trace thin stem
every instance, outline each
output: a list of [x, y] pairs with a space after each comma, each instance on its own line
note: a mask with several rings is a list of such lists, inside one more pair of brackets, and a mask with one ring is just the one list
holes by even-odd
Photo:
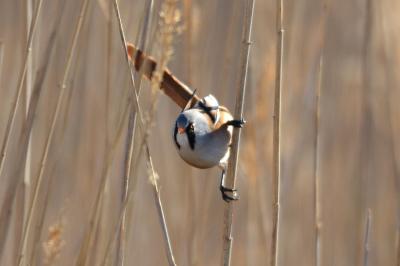
[[86, 265], [87, 259], [87, 252], [90, 248], [93, 241], [94, 234], [95, 228], [95, 224], [101, 208], [101, 203], [103, 199], [105, 188], [107, 183], [107, 179], [117, 148], [118, 140], [121, 138], [123, 130], [123, 122], [128, 112], [129, 108], [129, 103], [124, 110], [122, 116], [121, 122], [117, 129], [116, 135], [111, 144], [111, 148], [107, 154], [107, 158], [103, 166], [102, 175], [98, 192], [96, 195], [95, 203], [92, 209], [93, 211], [91, 217], [89, 221], [89, 230], [86, 235], [83, 242], [77, 261], [75, 265]]
[[327, 19], [328, 15], [328, 7], [330, 3], [330, 0], [326, 0], [322, 7], [323, 8], [321, 18], [321, 47], [319, 59], [318, 72], [316, 91], [315, 108], [315, 128], [314, 151], [314, 200], [315, 222], [315, 265], [320, 266], [321, 264], [322, 245], [321, 236], [322, 227], [321, 206], [321, 184], [319, 167], [320, 167], [319, 157], [320, 151], [320, 104], [321, 90], [323, 77], [324, 55], [325, 44], [326, 24]]
[[67, 87], [67, 81], [69, 77], [69, 73], [72, 63], [73, 56], [77, 45], [78, 37], [79, 37], [89, 1], [85, 0], [82, 3], [80, 14], [78, 18], [78, 22], [75, 30], [72, 43], [68, 54], [67, 61], [61, 85], [60, 86], [60, 92], [58, 96], [55, 112], [54, 112], [52, 117], [52, 121], [49, 133], [46, 139], [45, 149], [41, 159], [40, 168], [39, 173], [36, 179], [37, 180], [34, 188], [34, 192], [32, 200], [32, 204], [28, 212], [27, 220], [23, 231], [23, 235], [20, 254], [19, 255], [18, 265], [26, 265], [25, 258], [26, 251], [28, 239], [31, 230], [34, 211], [36, 210], [37, 200], [38, 202], [39, 191], [43, 180], [44, 172], [45, 167], [47, 163], [48, 155], [55, 130], [61, 108], [61, 104]]
[[[128, 125], [128, 130], [127, 141], [124, 165], [123, 186], [123, 194], [121, 200], [121, 205], [125, 201], [128, 195], [130, 182], [132, 159], [134, 147], [134, 134], [135, 116], [135, 112], [132, 105], [130, 105], [130, 109]], [[126, 232], [126, 219], [127, 214], [126, 209], [123, 209], [122, 212], [123, 217], [120, 229], [119, 237], [118, 259], [117, 265], [124, 265], [125, 260]]]
[[[240, 61], [241, 65], [240, 72], [240, 78], [238, 86], [234, 115], [235, 119], [241, 119], [243, 116], [244, 102], [248, 69], [251, 40], [251, 34], [254, 5], [254, 0], [247, 0], [244, 19], [243, 32], [243, 40], [241, 50], [241, 56]], [[233, 209], [233, 201], [225, 204], [224, 217], [223, 246], [223, 251], [222, 262], [224, 266], [229, 266], [231, 261], [231, 254], [233, 238], [232, 235]], [[240, 129], [234, 127], [232, 138], [232, 143], [228, 165], [227, 174], [224, 185], [231, 188], [235, 188], [236, 175], [239, 152], [240, 138]]]
[[400, 266], [400, 229], [398, 226], [396, 229], [396, 264], [394, 265], [399, 266]]
[[0, 38], [0, 83], [2, 79], [2, 75], [1, 75], [3, 67], [3, 63], [4, 49], [4, 44], [2, 40]]
[[[30, 193], [31, 173], [31, 157], [32, 155], [31, 134], [30, 134], [27, 146], [26, 158], [25, 162], [24, 171], [24, 221], [25, 223], [28, 208], [29, 204]], [[25, 91], [26, 89], [25, 96], [25, 101], [26, 105], [25, 107], [26, 115], [28, 115], [29, 109], [29, 100], [32, 94], [32, 84], [33, 66], [32, 53], [29, 53], [27, 65], [26, 82]], [[29, 36], [29, 29], [31, 26], [32, 20], [33, 4], [33, 0], [26, 0], [26, 15], [27, 19], [26, 23], [28, 31], [27, 35]]]
[[318, 78], [318, 82], [316, 90], [315, 117], [315, 129], [314, 152], [314, 199], [315, 221], [315, 266], [321, 266], [321, 231], [322, 227], [321, 210], [321, 204], [320, 202], [321, 198], [321, 194], [320, 187], [321, 189], [319, 170], [319, 160], [320, 138], [320, 134], [319, 130], [320, 124], [320, 98], [322, 79], [323, 60], [323, 56], [321, 53], [319, 63]]
[[[19, 142], [19, 144], [22, 149], [14, 160], [18, 165], [22, 165], [25, 160], [30, 134], [32, 129], [38, 103], [43, 86], [44, 81], [48, 73], [49, 67], [50, 66], [49, 61], [53, 54], [54, 50], [54, 43], [56, 32], [53, 31], [46, 47], [46, 51], [49, 51], [43, 60], [44, 64], [37, 72], [33, 89], [29, 102], [29, 109], [24, 124]], [[14, 199], [18, 188], [22, 181], [22, 168], [17, 168], [9, 175], [15, 177], [10, 179], [11, 181], [7, 186], [5, 199], [2, 204], [0, 215], [0, 257], [2, 257], [3, 245], [5, 245], [7, 236], [11, 222], [11, 217], [10, 213], [12, 208]]]
[[[135, 89], [135, 85], [131, 65], [129, 60], [129, 56], [128, 52], [126, 48], [126, 40], [119, 9], [117, 0], [114, 0], [114, 8], [118, 21], [121, 40], [125, 54], [126, 61], [131, 75], [131, 97], [134, 101], [136, 109], [137, 114], [139, 119], [138, 121], [139, 130], [145, 134], [141, 142], [140, 141], [138, 156], [145, 145], [148, 149], [146, 136], [148, 131], [143, 129], [143, 120], [142, 113], [138, 99], [137, 93]], [[117, 234], [122, 223], [125, 211], [134, 191], [136, 186], [136, 182], [137, 178], [134, 178], [130, 189], [122, 205], [121, 215], [120, 216], [117, 223], [115, 232], [108, 243], [102, 265], [105, 265], [111, 250], [112, 243], [113, 243]], [[137, 170], [139, 161], [137, 156], [134, 161], [132, 169]], [[149, 123], [145, 126], [147, 127]]]
[[5, 135], [3, 141], [0, 152], [0, 178], [5, 167], [4, 166], [5, 158], [7, 154], [7, 149], [10, 142], [10, 134], [14, 124], [17, 111], [20, 100], [22, 94], [22, 90], [27, 72], [28, 67], [30, 60], [29, 60], [32, 49], [32, 45], [34, 37], [36, 32], [38, 20], [42, 6], [43, 0], [39, 0], [31, 25], [29, 32], [28, 40], [25, 55], [24, 62], [21, 70], [17, 89], [13, 98], [14, 99], [11, 106], [11, 111], [7, 123], [5, 131]]
[[363, 266], [368, 266], [369, 259], [370, 243], [372, 220], [372, 218], [371, 209], [368, 209], [367, 214], [365, 225], [364, 244], [364, 251], [363, 262]]
[[272, 239], [270, 257], [270, 266], [276, 266], [278, 258], [278, 246], [280, 206], [280, 157], [281, 159], [280, 150], [280, 141], [281, 121], [280, 123], [281, 115], [281, 95], [282, 91], [283, 69], [284, 45], [283, 10], [283, 0], [277, 0], [277, 31], [278, 35], [277, 37], [276, 70], [276, 78], [274, 102], [273, 131], [273, 165], [272, 178], [273, 202], [272, 206], [273, 210], [272, 223]]
[[150, 172], [152, 176], [151, 180], [154, 182], [152, 182], [153, 190], [153, 194], [155, 201], [158, 213], [159, 219], [163, 233], [165, 242], [165, 247], [167, 255], [169, 265], [172, 266], [176, 266], [176, 264], [173, 253], [171, 242], [168, 231], [168, 229], [161, 199], [160, 192], [157, 181], [157, 175], [154, 169], [152, 158], [150, 154], [149, 148], [146, 144], [146, 153], [148, 165]]
[[[122, 204], [127, 199], [130, 188], [131, 167], [132, 163], [132, 158], [134, 150], [135, 136], [137, 115], [132, 105], [129, 119], [128, 130], [128, 138], [127, 140], [129, 144], [125, 156], [125, 168], [123, 184], [124, 185], [123, 189], [124, 191], [122, 199]], [[147, 46], [149, 33], [151, 25], [151, 19], [153, 12], [154, 4], [154, 0], [150, 0], [146, 2], [146, 11], [144, 17], [144, 22], [140, 36], [139, 41], [139, 46], [144, 52]], [[126, 220], [127, 218], [127, 213], [126, 208], [123, 212], [123, 218], [120, 230], [118, 248], [118, 265], [124, 265], [125, 259], [126, 241], [125, 237], [127, 229], [126, 230], [127, 224]], [[140, 96], [141, 86], [141, 78], [139, 78], [137, 85], [138, 89], [138, 93]], [[139, 76], [142, 77], [141, 72]]]

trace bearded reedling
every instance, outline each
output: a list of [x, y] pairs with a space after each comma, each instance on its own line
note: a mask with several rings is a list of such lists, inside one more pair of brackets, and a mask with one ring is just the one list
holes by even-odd
[[[218, 101], [213, 95], [209, 95], [201, 99], [186, 85], [178, 79], [167, 69], [164, 72], [162, 81], [159, 88], [178, 105], [183, 108], [181, 113], [178, 116], [174, 125], [173, 137], [178, 153], [183, 160], [194, 167], [202, 169], [211, 168], [218, 165], [222, 170], [220, 186], [220, 190], [225, 201], [235, 200], [239, 199], [236, 189], [227, 188], [223, 186], [227, 163], [229, 156], [232, 133], [232, 127], [242, 128], [245, 123], [245, 120], [234, 120], [232, 115], [226, 107], [219, 105]], [[134, 47], [133, 45], [128, 43], [127, 46], [128, 54], [137, 72], [142, 71], [143, 75], [151, 79], [157, 64], [155, 60]]]

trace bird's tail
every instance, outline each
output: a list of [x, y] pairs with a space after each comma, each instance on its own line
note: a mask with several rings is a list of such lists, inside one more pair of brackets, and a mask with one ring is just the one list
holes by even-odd
[[[164, 69], [163, 79], [161, 83], [161, 88], [167, 96], [168, 96], [178, 105], [183, 109], [191, 99], [193, 105], [194, 104], [201, 99], [196, 95], [192, 93], [194, 92], [184, 83], [176, 77], [168, 69]], [[151, 80], [151, 79], [156, 68], [157, 63], [154, 58], [145, 54], [140, 50], [136, 48], [133, 44], [127, 42], [126, 47], [129, 57], [132, 62], [134, 66], [136, 71], [140, 72], [146, 77]]]

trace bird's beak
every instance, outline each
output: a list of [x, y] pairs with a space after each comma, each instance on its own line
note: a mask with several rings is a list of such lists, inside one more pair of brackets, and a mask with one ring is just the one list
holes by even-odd
[[179, 134], [183, 134], [185, 132], [185, 128], [179, 127], [178, 128], [178, 132]]

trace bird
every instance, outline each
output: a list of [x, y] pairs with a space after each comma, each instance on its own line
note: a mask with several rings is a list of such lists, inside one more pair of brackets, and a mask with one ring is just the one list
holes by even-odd
[[[204, 169], [211, 168], [217, 166], [222, 170], [220, 182], [220, 189], [223, 200], [227, 202], [240, 199], [236, 189], [224, 187], [224, 179], [229, 159], [233, 127], [242, 128], [245, 123], [244, 119], [235, 120], [227, 107], [220, 105], [216, 97], [211, 94], [205, 97], [201, 98], [196, 94], [196, 90], [192, 91], [185, 83], [180, 80], [168, 69], [164, 69], [163, 74], [163, 78], [160, 84], [160, 89], [173, 101], [182, 109], [177, 118], [173, 127], [173, 139], [179, 155], [182, 159], [190, 165], [197, 168]], [[142, 73], [143, 76], [151, 80], [157, 67], [157, 63], [155, 59], [146, 54], [131, 43], [126, 43], [126, 50], [128, 58], [137, 72]]]
[[220, 185], [223, 200], [227, 202], [239, 199], [236, 189], [228, 188], [224, 187], [224, 179], [230, 153], [232, 134], [233, 127], [242, 128], [245, 123], [243, 119], [239, 120], [235, 120], [232, 115], [226, 107], [220, 105], [215, 97], [210, 94], [200, 100], [190, 108], [184, 108], [178, 116], [174, 124], [173, 137], [178, 153], [183, 160], [196, 168], [205, 169], [217, 166], [222, 170]]

